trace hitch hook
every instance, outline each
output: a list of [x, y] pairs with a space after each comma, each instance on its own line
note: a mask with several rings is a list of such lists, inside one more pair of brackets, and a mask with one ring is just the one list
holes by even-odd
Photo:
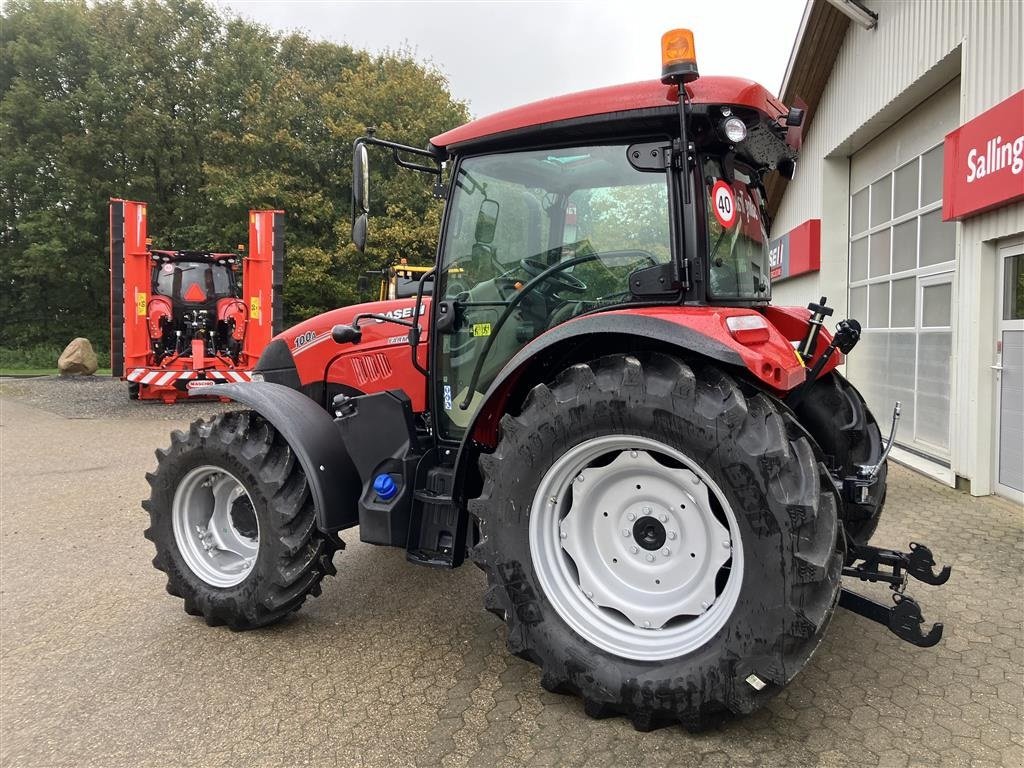
[[940, 641], [945, 626], [941, 623], [934, 623], [926, 634], [922, 631], [923, 619], [920, 607], [913, 598], [899, 593], [893, 593], [894, 606], [890, 608], [876, 601], [843, 587], [840, 594], [839, 605], [844, 608], [885, 626], [901, 639], [919, 647], [932, 647]]
[[891, 609], [889, 621], [889, 629], [900, 638], [919, 647], [932, 647], [940, 641], [945, 626], [941, 623], [934, 623], [927, 633], [922, 633], [922, 626], [924, 622], [919, 604], [912, 598], [898, 593], [893, 595], [895, 606]]
[[927, 546], [912, 541], [909, 546], [910, 552], [906, 568], [909, 575], [925, 583], [933, 585], [941, 585], [947, 582], [951, 573], [951, 566], [944, 566], [937, 574], [933, 570], [936, 564], [933, 554]]

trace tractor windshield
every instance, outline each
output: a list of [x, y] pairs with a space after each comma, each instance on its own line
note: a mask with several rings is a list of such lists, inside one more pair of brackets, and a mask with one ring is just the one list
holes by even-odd
[[523, 152], [471, 157], [461, 162], [454, 177], [436, 296], [457, 303], [457, 322], [440, 338], [437, 383], [444, 414], [439, 425], [445, 437], [458, 438], [469, 422], [489, 384], [504, 364], [524, 345], [543, 332], [584, 312], [632, 301], [628, 277], [637, 270], [668, 262], [671, 258], [667, 178], [663, 170], [641, 171], [630, 165], [625, 144]]
[[709, 297], [715, 299], [757, 301], [770, 299], [770, 269], [768, 261], [768, 239], [762, 216], [762, 194], [754, 172], [740, 163], [733, 164], [731, 173], [727, 171], [719, 157], [704, 157], [703, 166], [707, 231], [708, 235]]
[[232, 272], [227, 265], [208, 262], [192, 262], [180, 261], [163, 263], [154, 267], [153, 292], [180, 301], [191, 303], [205, 303], [221, 298], [236, 296], [235, 283]]

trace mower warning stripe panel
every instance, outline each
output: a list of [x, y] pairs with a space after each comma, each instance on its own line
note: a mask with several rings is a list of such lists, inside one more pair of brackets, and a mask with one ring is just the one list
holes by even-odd
[[205, 373], [206, 378], [210, 379], [231, 381], [233, 383], [245, 383], [251, 381], [252, 371], [230, 371], [225, 373], [218, 371], [207, 371], [203, 372], [191, 370], [177, 371], [171, 371], [159, 369], [135, 368], [125, 377], [128, 381], [144, 385], [161, 386], [171, 385], [178, 380], [189, 380], [201, 373]]

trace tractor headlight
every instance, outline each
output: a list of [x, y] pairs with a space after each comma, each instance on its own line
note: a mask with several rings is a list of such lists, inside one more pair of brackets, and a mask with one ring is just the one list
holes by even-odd
[[723, 132], [725, 136], [731, 143], [736, 144], [742, 142], [747, 137], [747, 129], [744, 123], [740, 118], [733, 116], [723, 121], [722, 126]]

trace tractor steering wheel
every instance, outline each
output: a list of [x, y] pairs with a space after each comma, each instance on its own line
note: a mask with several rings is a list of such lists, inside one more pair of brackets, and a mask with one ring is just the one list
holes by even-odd
[[[555, 272], [547, 276], [545, 280], [550, 282], [558, 289], [574, 293], [582, 293], [588, 291], [588, 286], [573, 275], [562, 272]], [[547, 265], [535, 258], [523, 258], [520, 262], [521, 266], [532, 279], [549, 269]]]

